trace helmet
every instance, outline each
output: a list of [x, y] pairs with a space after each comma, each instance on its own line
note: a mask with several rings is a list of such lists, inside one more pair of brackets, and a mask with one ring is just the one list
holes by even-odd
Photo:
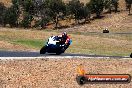
[[64, 32], [62, 33], [62, 37], [64, 37], [68, 35], [66, 34], [68, 33]]

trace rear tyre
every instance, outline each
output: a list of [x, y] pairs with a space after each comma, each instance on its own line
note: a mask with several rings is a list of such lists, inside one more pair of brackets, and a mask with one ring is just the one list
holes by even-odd
[[65, 50], [65, 46], [61, 48], [61, 52], [64, 53], [66, 49]]
[[46, 52], [46, 46], [43, 46], [40, 51], [40, 54], [45, 54]]

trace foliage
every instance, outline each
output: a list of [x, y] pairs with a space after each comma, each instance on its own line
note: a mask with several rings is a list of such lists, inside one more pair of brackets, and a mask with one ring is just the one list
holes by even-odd
[[101, 13], [103, 12], [104, 6], [104, 0], [90, 0], [90, 8], [92, 13], [96, 13], [96, 17], [99, 18], [100, 18]]
[[31, 21], [33, 20], [33, 16], [27, 12], [24, 14], [24, 17], [21, 23], [21, 26], [25, 28], [27, 28], [31, 27]]
[[34, 0], [22, 0], [20, 4], [22, 7], [22, 11], [23, 15], [22, 13], [23, 17], [23, 20], [21, 22], [21, 26], [25, 28], [27, 28], [31, 27], [31, 22], [33, 21], [35, 12], [35, 5], [33, 1]]
[[[69, 18], [71, 19], [75, 19], [76, 24], [78, 24], [81, 20], [81, 24], [83, 20], [85, 22], [91, 18], [89, 17], [93, 14], [96, 14], [96, 18], [100, 18], [102, 13], [104, 9], [108, 10], [109, 12], [113, 11], [117, 12], [118, 10], [118, 1], [120, 0], [91, 0], [85, 4], [81, 2], [79, 1], [81, 0], [70, 0], [67, 4], [62, 1], [64, 0], [12, 0], [12, 4], [11, 7], [5, 7], [4, 4], [0, 3], [0, 25], [2, 25], [6, 26], [6, 24], [9, 24], [11, 28], [12, 27], [18, 27], [18, 25], [20, 25], [25, 28], [28, 28], [34, 25], [31, 25], [34, 20], [35, 22], [35, 23], [34, 27], [38, 27], [41, 26], [41, 28], [45, 28], [48, 24], [49, 23], [53, 23], [55, 24], [55, 28], [58, 28], [59, 26], [59, 21], [62, 20]], [[126, 2], [126, 6], [128, 9], [130, 15], [131, 3], [132, 5], [132, 0], [125, 0]]]
[[34, 5], [33, 0], [22, 0], [20, 4], [22, 6], [23, 12], [28, 12], [30, 14], [34, 14], [34, 10], [35, 6]]
[[55, 22], [55, 28], [58, 27], [58, 24], [59, 18], [61, 18], [59, 19], [63, 18], [66, 13], [66, 8], [65, 3], [61, 0], [46, 0], [47, 7], [49, 8], [51, 13], [52, 13], [52, 16], [51, 16], [53, 19], [54, 24]]
[[76, 22], [76, 24], [78, 24], [78, 20], [83, 19], [85, 19], [86, 21], [87, 18], [90, 13], [90, 12], [87, 6], [84, 5], [84, 3], [82, 3], [78, 0], [73, 0], [69, 2], [68, 5], [67, 12], [72, 15], [73, 15], [74, 18]]
[[115, 10], [116, 13], [118, 11], [118, 7], [119, 3], [117, 2], [120, 0], [111, 0], [111, 2]]
[[118, 11], [118, 7], [119, 3], [117, 2], [120, 0], [106, 0], [104, 1], [105, 9], [109, 9], [107, 10], [111, 13], [113, 9], [116, 13]]
[[4, 19], [3, 17], [4, 21], [3, 23], [5, 24], [3, 25], [9, 24], [11, 28], [12, 27], [17, 27], [18, 25], [18, 20], [20, 12], [19, 13], [19, 8], [17, 0], [12, 0], [13, 4], [11, 7], [7, 8], [7, 9], [4, 14]]
[[35, 14], [37, 15], [35, 15], [37, 18], [37, 20], [34, 27], [42, 26], [41, 27], [41, 28], [45, 28], [45, 27], [49, 22], [53, 20], [53, 14], [54, 14], [52, 10], [48, 7], [46, 0], [45, 2], [40, 3], [42, 4], [37, 4], [35, 8], [40, 10], [36, 10]]
[[130, 9], [131, 11], [132, 0], [125, 0], [126, 4], [126, 8], [128, 9], [129, 13], [130, 14], [131, 14]]
[[0, 18], [0, 25], [3, 25], [4, 18], [3, 20], [4, 17], [4, 14], [7, 8], [4, 6], [4, 3], [0, 2], [0, 15], [1, 13]]

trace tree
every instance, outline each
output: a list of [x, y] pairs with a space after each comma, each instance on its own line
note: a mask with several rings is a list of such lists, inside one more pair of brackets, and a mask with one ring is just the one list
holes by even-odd
[[115, 13], [118, 11], [118, 5], [119, 5], [118, 1], [120, 0], [104, 0], [104, 6], [106, 10], [107, 8], [110, 14], [114, 9]]
[[30, 14], [34, 14], [34, 6], [35, 8], [33, 0], [21, 0], [21, 3], [20, 4], [22, 7], [23, 12], [28, 12]]
[[131, 13], [130, 9], [131, 11], [132, 0], [125, 0], [126, 4], [126, 8], [128, 9], [129, 13], [130, 15]]
[[105, 0], [104, 3], [104, 7], [107, 11], [108, 8], [108, 12], [111, 13], [112, 11], [112, 6], [113, 8], [111, 0]]
[[71, 0], [68, 4], [68, 9], [67, 7], [68, 10], [67, 11], [70, 15], [74, 17], [76, 24], [78, 24], [78, 20], [82, 18], [82, 15], [86, 15], [84, 11], [85, 11], [84, 7], [84, 3], [82, 3], [78, 0]]
[[4, 6], [4, 3], [0, 2], [0, 15], [1, 13], [0, 18], [0, 25], [3, 25], [4, 20], [3, 17], [4, 19], [4, 14], [7, 8]]
[[66, 13], [66, 8], [65, 3], [61, 0], [47, 0], [45, 1], [47, 5], [47, 7], [51, 10], [49, 10], [51, 14], [52, 12], [51, 17], [52, 18], [54, 23], [55, 23], [55, 28], [57, 28], [58, 27], [59, 17], [60, 19], [63, 18]]
[[35, 9], [35, 5], [33, 1], [34, 0], [21, 0], [20, 4], [22, 8], [21, 11], [23, 16], [23, 20], [21, 22], [21, 26], [25, 28], [27, 28], [31, 27], [31, 22], [32, 22], [34, 18], [35, 11], [34, 7]]
[[115, 10], [115, 14], [118, 10], [118, 6], [119, 4], [118, 1], [120, 0], [111, 0], [111, 2]]
[[101, 13], [103, 12], [104, 6], [104, 0], [90, 0], [90, 4], [89, 2], [90, 6], [90, 8], [92, 13], [96, 13], [96, 17], [99, 18], [100, 18]]
[[18, 19], [20, 14], [19, 9], [18, 0], [12, 0], [12, 6], [8, 8], [7, 9], [5, 13], [4, 14], [4, 23], [3, 21], [4, 25], [9, 24], [11, 28], [12, 27], [17, 27], [18, 25]]
[[38, 18], [35, 24], [35, 27], [41, 26], [41, 28], [45, 28], [46, 25], [51, 21], [52, 21], [52, 13], [51, 9], [47, 8], [42, 8], [40, 11], [40, 15], [39, 13], [40, 17], [39, 15]]
[[27, 12], [28, 13], [24, 13], [24, 16], [22, 21], [21, 24], [22, 27], [27, 28], [31, 27], [31, 23], [33, 19], [33, 16]]
[[88, 21], [90, 22], [89, 18], [90, 20], [90, 11], [89, 7], [85, 6], [82, 6], [79, 10], [77, 15], [77, 19], [80, 20], [84, 19], [85, 20], [84, 22], [85, 24], [87, 20]]
[[35, 8], [36, 12], [35, 10], [35, 15], [37, 19], [34, 27], [41, 26], [41, 28], [45, 28], [45, 27], [49, 22], [53, 20], [53, 14], [54, 14], [52, 10], [50, 9], [48, 3], [50, 2], [46, 1], [38, 1], [36, 2], [35, 3]]
[[37, 17], [41, 15], [41, 13], [40, 13], [45, 7], [45, 0], [44, 1], [42, 0], [33, 0], [33, 5], [34, 9], [33, 13], [34, 11], [34, 16], [38, 16]]

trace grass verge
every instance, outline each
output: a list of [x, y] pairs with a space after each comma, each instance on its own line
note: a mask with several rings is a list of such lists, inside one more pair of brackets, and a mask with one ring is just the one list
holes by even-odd
[[28, 47], [33, 48], [37, 48], [38, 49], [42, 47], [46, 42], [47, 41], [39, 40], [29, 40], [25, 39], [25, 41], [24, 39], [21, 40], [17, 40], [12, 42], [16, 44], [21, 44]]
[[[86, 33], [75, 32], [77, 33], [70, 32], [70, 37], [72, 38], [73, 42], [71, 46], [66, 50], [66, 53], [72, 53], [89, 54], [103, 55], [120, 56], [126, 56], [130, 55], [132, 48], [132, 35], [122, 34], [117, 34], [111, 33], [113, 34], [94, 33], [90, 33], [84, 32]], [[21, 46], [21, 50], [25, 50], [28, 48], [28, 50], [36, 50], [38, 51], [43, 46], [46, 41], [43, 40], [47, 40], [51, 35], [56, 35], [60, 34], [59, 32], [54, 30], [55, 31], [51, 31], [53, 32], [45, 30], [40, 31], [36, 30], [11, 30], [7, 29], [9, 30], [4, 29], [6, 30], [0, 30], [0, 49], [5, 49], [14, 50], [19, 50], [19, 46]], [[14, 47], [15, 45], [19, 45], [18, 47]], [[4, 48], [3, 45], [6, 45]], [[11, 45], [11, 48], [7, 48], [10, 47]], [[7, 44], [10, 43], [12, 44]], [[24, 49], [23, 48], [24, 46]]]

